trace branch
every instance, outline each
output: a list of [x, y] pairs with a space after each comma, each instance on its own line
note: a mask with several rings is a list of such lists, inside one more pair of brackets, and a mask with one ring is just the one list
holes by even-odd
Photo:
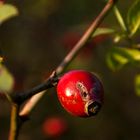
[[[61, 74], [64, 70], [70, 63], [75, 57], [78, 53], [85, 45], [90, 39], [93, 34], [97, 28], [114, 5], [117, 1], [118, 0], [109, 0], [101, 12], [93, 22], [91, 25], [84, 34], [79, 41], [67, 55], [64, 59], [56, 69], [55, 71], [57, 75]], [[27, 96], [29, 97], [33, 96], [25, 105], [21, 112], [20, 111], [20, 116], [28, 115], [33, 108], [40, 99], [44, 94], [47, 89], [51, 87], [52, 86], [46, 86], [47, 83], [48, 85], [52, 85], [53, 84], [49, 82], [52, 82], [52, 77], [51, 75], [48, 79], [46, 84], [45, 84], [43, 82], [43, 84], [32, 89], [27, 92], [20, 93], [23, 95], [22, 97], [24, 98], [24, 93], [29, 95]], [[23, 101], [26, 99], [22, 99], [20, 99]], [[19, 94], [15, 94], [18, 96], [18, 95], [20, 96]], [[40, 87], [41, 85], [41, 89]]]
[[18, 128], [19, 124], [18, 126], [19, 120], [18, 119], [19, 113], [18, 115], [19, 111], [19, 106], [18, 105], [13, 103], [12, 105], [11, 118], [10, 122], [11, 122], [10, 126], [9, 139], [10, 140], [17, 140], [18, 132]]
[[24, 116], [20, 116], [19, 113], [20, 105], [16, 104], [13, 102], [12, 103], [11, 116], [10, 125], [10, 129], [9, 136], [8, 140], [17, 140], [18, 139], [19, 131], [21, 128], [24, 122], [28, 120], [28, 117]]
[[56, 75], [56, 74], [54, 71], [51, 76], [43, 83], [29, 90], [19, 93], [11, 94], [12, 101], [17, 104], [20, 105], [25, 101], [30, 98], [34, 95], [40, 92], [53, 87], [56, 85], [59, 79]]

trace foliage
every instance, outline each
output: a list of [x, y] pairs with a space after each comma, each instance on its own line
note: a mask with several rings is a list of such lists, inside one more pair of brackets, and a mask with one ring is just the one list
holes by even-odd
[[136, 33], [140, 26], [140, 0], [136, 0], [132, 5], [129, 10], [128, 12], [127, 19], [128, 24], [130, 32], [130, 36], [132, 36]]
[[6, 67], [1, 64], [0, 67], [0, 92], [2, 92], [7, 93], [12, 91], [14, 84], [14, 79], [10, 72], [8, 71]]
[[128, 48], [115, 47], [111, 48], [107, 55], [107, 62], [109, 67], [113, 70], [117, 70], [121, 69], [124, 65], [128, 63], [140, 65], [140, 51], [136, 49]]
[[[131, 64], [135, 65], [139, 67], [140, 65], [140, 52], [138, 48], [139, 45], [140, 44], [135, 42], [133, 37], [139, 29], [140, 27], [140, 0], [135, 0], [135, 1], [130, 7], [127, 13], [127, 15], [126, 19], [122, 17], [122, 16], [117, 6], [114, 7], [114, 11], [119, 24], [120, 24], [121, 29], [121, 33], [115, 32], [114, 42], [118, 43], [122, 41], [128, 41], [129, 45], [127, 46], [122, 45], [122, 47], [120, 47], [120, 44], [115, 47], [112, 47], [108, 53], [107, 54], [107, 58], [106, 58], [108, 66], [114, 71], [119, 70], [124, 66], [127, 64]], [[138, 94], [139, 88], [137, 88], [138, 82], [135, 82], [136, 93]], [[138, 81], [137, 79], [136, 81]]]
[[100, 28], [102, 27], [98, 28], [97, 29], [94, 33], [92, 37], [101, 36], [99, 35], [103, 35], [106, 34], [104, 35], [114, 33], [114, 30], [109, 28]]
[[135, 90], [137, 95], [140, 96], [140, 75], [137, 75], [135, 78]]
[[0, 23], [2, 23], [10, 18], [18, 15], [18, 11], [16, 7], [14, 6], [13, 5], [0, 3]]

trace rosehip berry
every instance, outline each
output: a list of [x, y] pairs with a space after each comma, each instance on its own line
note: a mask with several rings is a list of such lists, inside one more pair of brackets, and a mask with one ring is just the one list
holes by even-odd
[[96, 115], [100, 109], [103, 102], [103, 87], [101, 82], [98, 77], [94, 74], [83, 70], [73, 70], [69, 72], [68, 72], [62, 76], [57, 86], [57, 94], [60, 102], [65, 109], [70, 113], [76, 116], [83, 117], [88, 117]]
[[0, 3], [4, 3], [5, 0], [0, 0]]
[[67, 125], [64, 119], [59, 117], [50, 117], [52, 118], [47, 118], [43, 124], [43, 128], [42, 129], [45, 135], [49, 136], [50, 137], [56, 137], [60, 136], [66, 131], [67, 127]]

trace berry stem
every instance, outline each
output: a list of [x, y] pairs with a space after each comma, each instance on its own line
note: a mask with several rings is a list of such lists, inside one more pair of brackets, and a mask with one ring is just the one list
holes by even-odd
[[53, 76], [50, 77], [44, 82], [39, 85], [38, 85], [35, 87], [29, 90], [24, 91], [24, 92], [12, 94], [11, 96], [13, 101], [14, 102], [20, 105], [21, 104], [25, 101], [30, 98], [34, 95], [40, 92], [53, 87], [57, 84], [59, 78], [58, 78], [55, 76], [51, 77]]

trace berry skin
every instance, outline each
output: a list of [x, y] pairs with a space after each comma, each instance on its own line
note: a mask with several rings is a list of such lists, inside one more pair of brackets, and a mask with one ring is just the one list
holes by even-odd
[[73, 70], [69, 72], [68, 72], [61, 77], [59, 83], [58, 81], [57, 90], [57, 94], [60, 102], [63, 107], [70, 113], [76, 116], [83, 117], [88, 117], [96, 115], [100, 109], [103, 102], [103, 87], [101, 82], [98, 77], [94, 74], [83, 70]]

